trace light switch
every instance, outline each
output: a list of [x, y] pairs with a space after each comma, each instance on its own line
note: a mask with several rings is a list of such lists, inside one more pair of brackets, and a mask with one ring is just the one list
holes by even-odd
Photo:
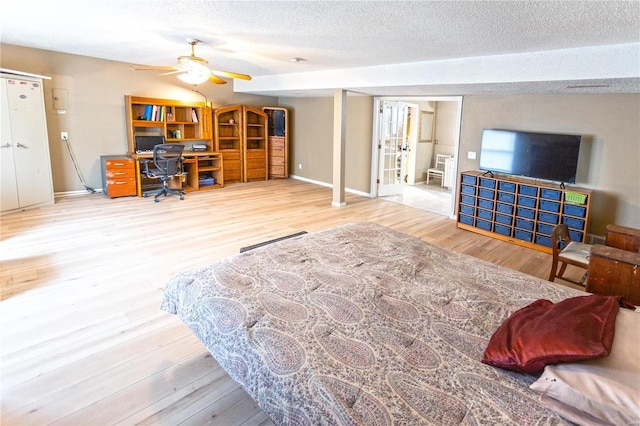
[[476, 152], [470, 151], [468, 153], [468, 159], [476, 159]]

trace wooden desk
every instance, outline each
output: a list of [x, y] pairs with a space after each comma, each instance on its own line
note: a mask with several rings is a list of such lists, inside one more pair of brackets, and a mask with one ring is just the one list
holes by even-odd
[[[183, 175], [175, 177], [170, 183], [170, 187], [178, 189], [182, 189], [188, 192], [221, 188], [224, 186], [224, 180], [222, 160], [222, 154], [218, 152], [208, 151], [183, 151]], [[152, 153], [144, 154], [130, 153], [129, 156], [135, 160], [136, 166], [136, 193], [140, 198], [143, 193], [143, 186], [149, 181], [155, 181], [156, 184], [158, 179], [147, 179], [143, 172], [142, 160], [154, 158]]]

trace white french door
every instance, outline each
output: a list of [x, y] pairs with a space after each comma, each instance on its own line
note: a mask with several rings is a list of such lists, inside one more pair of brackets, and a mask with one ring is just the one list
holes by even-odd
[[382, 101], [378, 121], [379, 125], [378, 140], [378, 179], [377, 196], [398, 195], [402, 193], [403, 181], [406, 171], [406, 167], [408, 143], [407, 137], [408, 131], [407, 126], [410, 104], [396, 101]]

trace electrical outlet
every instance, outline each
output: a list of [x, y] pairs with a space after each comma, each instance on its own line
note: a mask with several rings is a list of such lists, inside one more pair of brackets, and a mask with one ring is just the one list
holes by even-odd
[[61, 139], [64, 140], [68, 140], [68, 132], [61, 132]]
[[301, 170], [302, 170], [302, 165], [300, 162], [298, 165], [298, 169]]

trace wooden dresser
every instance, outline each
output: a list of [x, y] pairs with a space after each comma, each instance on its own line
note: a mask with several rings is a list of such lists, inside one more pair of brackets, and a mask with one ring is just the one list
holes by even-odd
[[606, 295], [622, 296], [628, 301], [636, 305], [640, 305], [640, 230], [628, 227], [612, 224], [608, 224], [606, 238], [606, 245], [594, 245], [591, 249], [588, 277], [586, 287], [587, 291], [595, 294]]
[[279, 107], [263, 107], [262, 111], [266, 113], [268, 117], [268, 154], [269, 178], [288, 178], [288, 148], [289, 142], [288, 109]]
[[136, 195], [136, 168], [134, 159], [123, 155], [117, 156], [112, 155], [110, 156], [101, 156], [101, 163], [103, 190], [104, 194], [112, 198], [119, 197]]

